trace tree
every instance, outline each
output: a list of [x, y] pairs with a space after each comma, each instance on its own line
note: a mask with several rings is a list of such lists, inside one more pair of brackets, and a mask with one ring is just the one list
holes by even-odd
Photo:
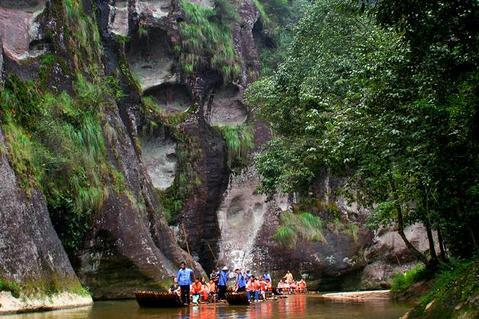
[[[257, 82], [248, 90], [247, 99], [248, 103], [259, 108], [259, 113], [272, 123], [276, 138], [257, 159], [258, 169], [263, 178], [265, 190], [272, 191], [276, 189], [305, 191], [325, 167], [335, 174], [347, 177], [346, 187], [351, 197], [365, 205], [375, 207], [372, 219], [377, 225], [394, 222], [406, 244], [421, 260], [427, 260], [406, 239], [403, 227], [419, 220], [427, 227], [432, 261], [436, 260], [432, 230], [438, 230], [444, 235], [451, 251], [460, 255], [471, 254], [475, 246], [477, 223], [477, 197], [478, 165], [477, 138], [473, 136], [477, 131], [477, 51], [469, 51], [474, 44], [468, 42], [458, 51], [469, 55], [467, 64], [476, 65], [448, 83], [444, 82], [456, 68], [449, 68], [454, 59], [440, 47], [444, 37], [438, 37], [434, 47], [427, 51], [414, 48], [414, 43], [424, 43], [411, 38], [421, 34], [405, 31], [404, 26], [392, 27], [391, 23], [381, 18], [389, 7], [383, 1], [362, 11], [349, 1], [315, 1], [300, 22], [287, 58], [272, 77]], [[448, 17], [438, 14], [436, 23], [448, 23]], [[461, 243], [457, 250], [452, 236]], [[451, 24], [458, 28], [462, 24], [454, 20]], [[473, 245], [464, 245], [468, 237]], [[470, 235], [460, 229], [470, 228]], [[397, 18], [397, 24], [406, 19]]]

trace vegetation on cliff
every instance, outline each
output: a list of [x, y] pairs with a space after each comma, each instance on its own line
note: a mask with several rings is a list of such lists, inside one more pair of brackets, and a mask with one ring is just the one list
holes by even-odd
[[[113, 134], [114, 128], [110, 127], [104, 117], [104, 113], [121, 93], [118, 82], [112, 77], [101, 76], [101, 60], [102, 48], [95, 16], [86, 14], [81, 3], [74, 0], [57, 3], [51, 7], [50, 13], [62, 27], [64, 34], [60, 35], [56, 29], [50, 31], [52, 40], [58, 50], [54, 53], [48, 53], [41, 58], [38, 78], [30, 81], [20, 80], [16, 75], [9, 75], [0, 94], [1, 125], [8, 143], [8, 153], [9, 159], [24, 189], [28, 194], [33, 189], [40, 189], [45, 195], [52, 220], [67, 252], [72, 256], [80, 247], [86, 233], [91, 226], [91, 216], [100, 208], [110, 191], [125, 192], [124, 177], [109, 161], [106, 146], [107, 139]], [[59, 90], [55, 82], [60, 73], [60, 77], [70, 79], [60, 84], [63, 90]], [[64, 35], [68, 39], [66, 43], [62, 43]]]
[[187, 74], [192, 74], [195, 72], [201, 72], [210, 69], [216, 70], [223, 75], [225, 81], [236, 78], [240, 72], [240, 65], [233, 44], [233, 40], [231, 28], [233, 23], [240, 19], [233, 4], [227, 0], [216, 0], [214, 8], [203, 7], [203, 5], [191, 2], [187, 0], [181, 0], [180, 4], [185, 16], [185, 20], [179, 23], [180, 33], [181, 38], [180, 45], [175, 48], [180, 57], [180, 64], [183, 71]]

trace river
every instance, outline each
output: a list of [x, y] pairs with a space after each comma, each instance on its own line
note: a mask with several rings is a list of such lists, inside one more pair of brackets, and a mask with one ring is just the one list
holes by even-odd
[[91, 319], [199, 319], [219, 318], [224, 319], [285, 319], [289, 318], [300, 319], [312, 318], [325, 319], [366, 319], [397, 319], [409, 309], [406, 305], [393, 303], [388, 301], [374, 301], [362, 303], [340, 303], [326, 302], [313, 295], [299, 295], [275, 301], [269, 301], [247, 306], [230, 306], [223, 304], [202, 305], [179, 309], [140, 309], [134, 300], [122, 301], [108, 301], [96, 302], [93, 306], [75, 309], [48, 312], [13, 315], [7, 316], [6, 319]]

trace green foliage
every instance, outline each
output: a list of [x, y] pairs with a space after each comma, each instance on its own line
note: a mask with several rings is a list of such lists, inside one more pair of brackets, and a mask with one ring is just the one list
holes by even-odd
[[[400, 227], [418, 221], [441, 231], [447, 239], [452, 253], [468, 257], [477, 248], [478, 194], [476, 186], [479, 180], [479, 141], [477, 133], [477, 88], [479, 57], [479, 33], [469, 28], [464, 37], [461, 33], [479, 13], [477, 2], [467, 1], [460, 5], [452, 4], [411, 3], [407, 5], [393, 1], [381, 1], [377, 6], [358, 8], [354, 2], [344, 0], [320, 1], [312, 3], [299, 23], [284, 61], [274, 74], [253, 84], [246, 93], [248, 105], [259, 109], [259, 114], [272, 124], [276, 137], [256, 160], [258, 169], [263, 181], [263, 191], [270, 192], [277, 190], [307, 192], [320, 173], [327, 169], [334, 175], [346, 177], [345, 194], [351, 199], [376, 210], [370, 222], [374, 227], [395, 223]], [[461, 16], [452, 21], [449, 16]], [[457, 40], [450, 44], [451, 37]]]
[[[477, 309], [477, 297], [479, 294], [479, 282], [477, 279], [479, 275], [479, 262], [476, 260], [460, 261], [454, 260], [452, 262], [442, 265], [437, 276], [433, 281], [432, 287], [427, 294], [422, 297], [419, 304], [410, 312], [410, 318], [435, 318], [439, 319], [454, 318], [476, 318], [479, 313]], [[426, 306], [433, 301], [435, 301], [429, 310], [425, 310]]]
[[[9, 158], [23, 188], [28, 192], [35, 188], [40, 188], [46, 196], [50, 211], [66, 249], [70, 253], [77, 249], [90, 225], [89, 216], [100, 208], [108, 193], [108, 186], [112, 180], [119, 181], [118, 173], [108, 162], [105, 148], [104, 133], [101, 125], [99, 112], [107, 103], [112, 91], [108, 84], [94, 85], [79, 74], [74, 84], [75, 97], [74, 98], [64, 92], [57, 95], [37, 90], [35, 83], [21, 81], [15, 77], [9, 77], [0, 95], [2, 117], [3, 117], [2, 127], [7, 141]], [[113, 185], [121, 184], [121, 180]]]
[[11, 292], [13, 297], [18, 298], [20, 294], [21, 289], [19, 285], [15, 282], [0, 278], [0, 291], [7, 291]]
[[298, 240], [301, 239], [311, 241], [320, 241], [325, 242], [326, 240], [322, 232], [323, 227], [323, 223], [319, 217], [308, 212], [293, 213], [291, 212], [286, 212], [281, 214], [280, 218], [281, 220], [280, 226], [276, 231], [273, 238], [282, 245], [286, 247], [292, 247], [296, 246]]
[[193, 3], [187, 0], [181, 0], [180, 4], [186, 19], [179, 24], [180, 28], [181, 45], [175, 49], [180, 56], [180, 62], [183, 72], [190, 74], [194, 72], [199, 72], [209, 67], [220, 72], [223, 76], [225, 81], [236, 78], [240, 72], [240, 64], [234, 49], [230, 24], [236, 19], [237, 14], [234, 13], [233, 6], [226, 0], [218, 1], [214, 9], [204, 7], [199, 4]]
[[406, 290], [414, 284], [423, 280], [428, 279], [428, 273], [424, 264], [420, 263], [415, 266], [404, 273], [397, 273], [393, 275], [392, 280], [391, 287], [391, 291], [398, 292]]
[[268, 25], [270, 23], [270, 19], [267, 13], [263, 4], [260, 0], [253, 0], [253, 2], [257, 9], [260, 15], [260, 17], [262, 21], [265, 25]]
[[96, 77], [100, 69], [101, 61], [101, 57], [103, 52], [100, 35], [94, 14], [90, 15], [85, 12], [82, 2], [79, 0], [65, 0], [64, 3], [66, 15], [66, 26], [64, 31], [67, 44], [69, 49], [69, 53], [72, 59], [74, 69], [80, 70], [88, 73]]
[[248, 156], [254, 147], [254, 132], [252, 127], [248, 124], [243, 124], [239, 125], [226, 125], [217, 128], [222, 134], [225, 140], [227, 148], [228, 156], [227, 161], [228, 165], [231, 169], [239, 167], [243, 167], [247, 162]]
[[281, 62], [285, 60], [288, 46], [290, 45], [293, 39], [293, 31], [300, 17], [303, 15], [304, 7], [309, 4], [309, 0], [295, 0], [291, 1], [279, 0], [254, 0], [253, 2], [260, 14], [260, 18], [255, 27], [256, 43], [259, 52], [261, 65], [261, 75], [271, 75]]

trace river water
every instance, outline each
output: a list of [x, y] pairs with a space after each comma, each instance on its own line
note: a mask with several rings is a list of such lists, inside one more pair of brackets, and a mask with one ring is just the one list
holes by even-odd
[[207, 319], [215, 318], [230, 319], [304, 319], [308, 318], [323, 319], [366, 319], [397, 319], [408, 310], [408, 306], [385, 301], [374, 301], [362, 303], [341, 303], [325, 302], [313, 295], [300, 295], [274, 301], [269, 301], [247, 306], [229, 306], [225, 304], [217, 304], [193, 306], [179, 309], [140, 309], [134, 300], [123, 301], [97, 302], [91, 307], [57, 311], [5, 316], [6, 319], [79, 319], [89, 318], [100, 319]]

